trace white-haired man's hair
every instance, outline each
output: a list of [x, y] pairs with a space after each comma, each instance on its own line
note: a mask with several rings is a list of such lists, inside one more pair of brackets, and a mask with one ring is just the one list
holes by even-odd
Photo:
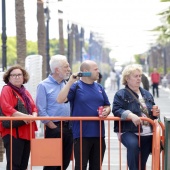
[[62, 55], [56, 55], [52, 56], [49, 62], [50, 68], [52, 73], [54, 73], [56, 68], [58, 68], [62, 66], [63, 61], [67, 61], [67, 60], [66, 56]]

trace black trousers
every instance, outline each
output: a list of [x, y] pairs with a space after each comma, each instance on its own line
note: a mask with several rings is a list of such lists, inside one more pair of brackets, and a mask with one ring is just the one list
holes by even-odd
[[[12, 170], [25, 170], [27, 169], [30, 153], [30, 142], [29, 140], [19, 139], [21, 138], [16, 138], [12, 137]], [[6, 170], [10, 170], [10, 149], [11, 151], [10, 144], [10, 135], [7, 135], [3, 137], [4, 146], [6, 150], [6, 157], [7, 163]]]
[[155, 96], [155, 89], [156, 91], [157, 97], [159, 97], [159, 89], [158, 88], [159, 84], [157, 83], [153, 83], [152, 86], [152, 91], [154, 98]]
[[[69, 124], [63, 122], [63, 170], [66, 170], [69, 165], [72, 152], [73, 146], [73, 138], [72, 131], [69, 127]], [[45, 138], [60, 138], [61, 136], [61, 130], [60, 121], [59, 123], [55, 123], [57, 126], [57, 128], [53, 129], [51, 129], [47, 127], [46, 128], [45, 134]], [[61, 170], [61, 167], [59, 166], [44, 166], [43, 170]]]
[[[82, 170], [86, 170], [87, 168], [87, 164], [89, 161], [89, 170], [100, 170], [101, 165], [100, 164], [100, 138], [98, 137], [88, 137], [90, 138], [85, 137], [87, 138], [82, 138]], [[74, 139], [74, 147], [75, 165], [75, 170], [79, 170], [81, 169], [80, 162], [80, 138], [76, 138], [78, 139]], [[103, 161], [105, 151], [106, 147], [105, 140], [106, 139], [102, 138], [102, 150], [101, 161]]]

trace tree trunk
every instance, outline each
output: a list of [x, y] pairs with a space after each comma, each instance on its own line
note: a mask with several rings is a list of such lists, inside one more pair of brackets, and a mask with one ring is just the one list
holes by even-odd
[[72, 23], [71, 27], [70, 36], [69, 42], [70, 50], [70, 60], [71, 62], [70, 64], [72, 67], [73, 63], [73, 59], [74, 51], [74, 47], [73, 38], [74, 40], [73, 35], [73, 30], [74, 26]]
[[37, 34], [38, 38], [38, 52], [43, 58], [42, 73], [42, 78], [45, 79], [46, 77], [46, 50], [45, 52], [46, 46], [46, 35], [45, 24], [44, 9], [43, 2], [41, 2], [38, 0], [37, 1], [37, 14], [38, 30]]
[[16, 35], [17, 43], [17, 63], [21, 65], [23, 67], [25, 67], [26, 50], [26, 39], [25, 22], [25, 13], [24, 4], [24, 0], [15, 0], [15, 6], [16, 22], [16, 33], [17, 37]]
[[80, 38], [79, 37], [80, 45], [80, 61], [83, 62], [83, 56], [84, 42], [84, 28], [81, 27]]
[[[63, 29], [63, 20], [61, 19], [58, 20], [59, 24], [59, 52], [61, 55], [65, 55], [64, 46], [64, 42]], [[58, 9], [58, 13], [62, 14], [63, 12], [59, 10]]]
[[70, 53], [72, 64], [76, 63], [75, 62], [75, 26], [73, 23], [71, 26], [72, 33], [71, 31], [70, 38]]
[[68, 37], [67, 42], [67, 56], [68, 62], [70, 65], [71, 70], [72, 70], [72, 66], [71, 53], [70, 44], [71, 46], [71, 41], [70, 36], [72, 31], [71, 30], [69, 23], [67, 25], [67, 35], [68, 35], [67, 39]]
[[74, 28], [75, 30], [75, 59], [76, 61], [80, 61], [80, 36], [79, 32], [78, 27], [76, 24]]

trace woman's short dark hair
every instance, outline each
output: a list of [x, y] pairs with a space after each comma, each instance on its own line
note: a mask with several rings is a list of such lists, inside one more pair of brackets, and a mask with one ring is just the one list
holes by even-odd
[[9, 81], [10, 74], [13, 70], [18, 69], [20, 69], [22, 71], [23, 75], [23, 84], [27, 83], [29, 79], [29, 74], [28, 73], [22, 66], [18, 65], [15, 65], [11, 67], [4, 73], [3, 77], [3, 81], [7, 84]]

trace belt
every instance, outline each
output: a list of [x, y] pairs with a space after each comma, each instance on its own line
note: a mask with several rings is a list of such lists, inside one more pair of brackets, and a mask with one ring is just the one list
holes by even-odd
[[[67, 121], [62, 121], [62, 126], [64, 127], [68, 127], [69, 126], [69, 122]], [[53, 122], [56, 126], [61, 127], [61, 121], [57, 121], [59, 122]]]

